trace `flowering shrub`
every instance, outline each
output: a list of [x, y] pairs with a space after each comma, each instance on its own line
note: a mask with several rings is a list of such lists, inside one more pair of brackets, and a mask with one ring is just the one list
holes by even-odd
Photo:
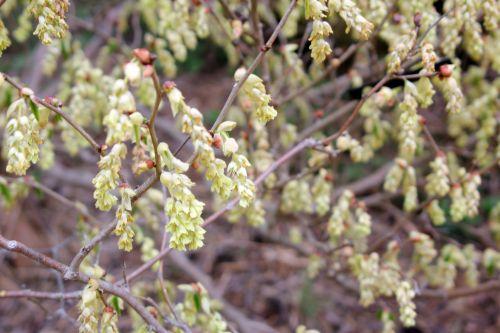
[[[7, 217], [0, 222], [0, 246], [8, 252], [21, 254], [57, 272], [60, 291], [17, 290], [0, 290], [0, 298], [60, 299], [58, 314], [82, 332], [152, 332], [273, 332], [396, 331], [398, 327], [418, 326], [435, 332], [442, 323], [427, 322], [427, 301], [492, 294], [500, 290], [500, 207], [498, 183], [500, 157], [498, 56], [500, 5], [496, 0], [391, 1], [373, 0], [248, 0], [159, 0], [119, 1], [104, 7], [107, 27], [76, 16], [82, 4], [65, 0], [0, 1], [0, 54], [7, 64], [0, 75], [0, 126], [2, 133], [2, 172], [0, 176], [1, 206], [7, 210], [23, 203], [32, 188], [76, 210], [79, 222], [67, 219], [63, 228], [72, 230], [68, 246], [62, 244], [48, 254], [28, 245], [28, 239], [7, 240]], [[250, 318], [225, 299], [224, 291], [232, 276], [223, 272], [217, 284], [185, 255], [211, 256], [221, 241], [240, 243], [242, 230], [277, 253], [285, 250], [294, 260], [286, 262], [288, 273], [321, 291], [324, 304], [296, 294], [297, 281], [287, 280], [285, 289], [265, 291], [264, 274], [249, 299], [273, 295], [293, 308], [300, 302], [304, 314], [277, 321]], [[181, 84], [186, 65], [201, 49], [223, 54], [224, 75], [234, 83], [216, 116], [191, 98], [200, 87]], [[61, 168], [87, 162], [93, 173], [87, 197], [50, 189], [48, 179], [59, 179]], [[33, 34], [42, 42], [35, 69], [22, 59], [23, 71], [16, 71], [13, 60], [22, 44], [30, 43]], [[259, 248], [265, 256], [238, 268], [247, 272], [262, 269], [259, 260], [287, 261]], [[186, 274], [182, 279], [167, 278], [164, 270], [171, 262]], [[50, 86], [31, 85], [22, 73], [32, 70]], [[355, 310], [341, 319], [336, 311], [338, 306]], [[226, 222], [239, 224], [214, 230], [207, 226]], [[282, 274], [280, 267], [267, 266], [268, 274]], [[346, 298], [329, 291], [333, 282]], [[351, 323], [359, 313], [367, 322]], [[131, 271], [125, 266], [135, 266], [140, 259], [143, 265]], [[314, 302], [315, 314], [306, 316]]]

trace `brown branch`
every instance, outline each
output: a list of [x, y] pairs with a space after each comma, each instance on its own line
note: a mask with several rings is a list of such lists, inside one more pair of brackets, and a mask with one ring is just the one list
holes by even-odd
[[496, 294], [500, 291], [500, 280], [491, 280], [475, 287], [468, 287], [458, 288], [451, 290], [423, 290], [419, 295], [418, 293], [416, 297], [425, 298], [452, 299], [466, 297], [470, 296], [474, 296], [481, 293], [492, 292]]
[[[55, 270], [64, 276], [69, 269], [69, 267], [58, 261], [42, 254], [34, 250], [22, 243], [14, 240], [9, 240], [0, 235], [0, 247], [10, 252], [21, 254], [44, 266]], [[168, 332], [138, 300], [126, 290], [111, 283], [101, 280], [97, 280], [101, 289], [106, 292], [120, 297], [128, 304], [150, 325], [159, 333], [166, 333]], [[78, 273], [77, 280], [83, 283], [88, 283], [89, 277]]]
[[55, 300], [68, 299], [73, 299], [81, 297], [81, 291], [65, 292], [56, 292], [34, 291], [28, 289], [24, 290], [18, 290], [12, 291], [0, 290], [0, 299], [19, 298], [28, 298], [49, 299]]

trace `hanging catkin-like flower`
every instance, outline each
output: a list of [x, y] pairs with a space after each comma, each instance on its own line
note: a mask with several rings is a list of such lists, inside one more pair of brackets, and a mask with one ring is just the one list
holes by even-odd
[[305, 15], [306, 19], [319, 20], [325, 17], [326, 17], [326, 13], [328, 10], [327, 6], [325, 4], [325, 0], [306, 0], [305, 3]]
[[415, 325], [416, 311], [415, 312], [416, 307], [413, 301], [415, 293], [411, 286], [410, 282], [406, 281], [402, 281], [395, 291], [397, 301], [399, 305], [400, 319], [405, 327], [410, 327]]
[[123, 144], [115, 144], [108, 155], [102, 156], [98, 163], [99, 171], [92, 181], [95, 187], [95, 190], [93, 195], [96, 202], [96, 207], [101, 210], [106, 211], [110, 210], [117, 202], [117, 197], [110, 193], [110, 192], [117, 187], [119, 180], [119, 172], [121, 168], [121, 163], [127, 152], [127, 147]]
[[469, 173], [465, 175], [465, 179], [463, 183], [463, 192], [466, 204], [466, 212], [467, 216], [472, 217], [476, 216], [478, 213], [480, 198], [480, 194], [478, 188], [481, 183], [481, 176], [477, 173]]
[[30, 165], [38, 161], [39, 150], [39, 146], [42, 142], [40, 135], [40, 130], [38, 122], [33, 114], [29, 111], [27, 99], [21, 98], [12, 103], [7, 110], [7, 116], [8, 120], [4, 134], [4, 153], [8, 160], [6, 171], [18, 175], [25, 175]]
[[170, 247], [184, 252], [187, 248], [193, 250], [202, 246], [204, 237], [205, 230], [202, 228], [203, 220], [201, 216], [203, 210], [204, 204], [196, 199], [190, 189], [194, 184], [187, 176], [180, 174], [169, 172], [163, 172], [160, 178], [163, 185], [168, 189], [170, 196], [167, 200], [165, 206], [165, 213], [171, 218], [166, 226], [166, 230], [170, 233]]
[[[270, 105], [271, 100], [271, 96], [267, 94], [263, 80], [254, 74], [250, 74], [248, 78], [243, 85], [241, 91], [245, 96], [253, 105], [255, 109], [255, 115], [258, 120], [264, 124], [273, 119], [277, 116], [277, 112], [274, 107]], [[237, 82], [242, 79], [246, 72], [246, 68], [239, 68], [235, 73], [234, 77]]]
[[37, 26], [34, 32], [34, 34], [38, 36], [42, 43], [47, 45], [51, 44], [53, 38], [61, 39], [65, 34], [68, 29], [68, 27], [65, 21], [65, 15], [69, 8], [69, 0], [32, 0], [28, 6], [28, 10], [32, 16], [36, 18], [38, 22]]
[[322, 63], [326, 58], [332, 51], [330, 45], [326, 39], [330, 35], [333, 33], [331, 26], [328, 22], [319, 20], [315, 20], [313, 23], [313, 27], [309, 40], [311, 43], [309, 47], [311, 51], [311, 55], [315, 62]]
[[409, 81], [405, 81], [404, 95], [404, 99], [400, 106], [401, 112], [399, 120], [399, 123], [401, 130], [399, 134], [401, 156], [408, 160], [413, 159], [417, 146], [417, 139], [420, 128], [419, 117], [417, 110], [418, 104], [416, 98], [417, 94], [417, 89], [415, 85]]
[[121, 203], [116, 212], [117, 225], [114, 231], [116, 235], [120, 237], [118, 243], [118, 248], [125, 251], [130, 252], [132, 248], [133, 239], [135, 234], [133, 229], [131, 225], [134, 221], [132, 213], [132, 198], [135, 194], [135, 191], [126, 184], [122, 184], [120, 188]]
[[283, 189], [283, 193], [281, 199], [281, 203], [280, 208], [283, 212], [290, 213], [303, 212], [312, 213], [312, 198], [309, 185], [306, 180], [292, 180], [287, 183]]
[[433, 259], [437, 256], [437, 252], [434, 247], [434, 243], [430, 237], [426, 234], [415, 231], [410, 232], [410, 240], [414, 245], [414, 250], [413, 259], [420, 268], [424, 268], [431, 263]]
[[321, 169], [318, 174], [311, 189], [311, 191], [315, 205], [316, 211], [319, 216], [323, 216], [328, 212], [330, 208], [332, 187], [331, 178], [327, 170]]
[[433, 224], [438, 226], [444, 224], [446, 221], [446, 217], [444, 212], [439, 205], [439, 201], [437, 200], [432, 200], [426, 208], [426, 212], [427, 212]]
[[454, 114], [461, 112], [463, 108], [464, 102], [464, 97], [459, 84], [455, 78], [452, 75], [453, 66], [444, 65], [440, 67], [440, 78], [435, 78], [434, 82], [441, 91], [446, 102], [446, 109], [449, 113]]
[[3, 51], [10, 46], [11, 42], [9, 37], [8, 35], [8, 31], [4, 24], [2, 20], [0, 18], [0, 56], [1, 56]]
[[446, 162], [444, 154], [440, 153], [430, 164], [432, 171], [426, 178], [427, 182], [425, 189], [429, 196], [437, 196], [442, 197], [446, 195], [450, 190], [449, 179], [449, 171]]
[[396, 73], [400, 71], [402, 63], [407, 57], [409, 52], [412, 48], [415, 42], [416, 37], [416, 33], [413, 29], [411, 32], [407, 34], [402, 36], [395, 45], [391, 53], [389, 54], [387, 62], [388, 66], [388, 72], [392, 74], [392, 73]]
[[104, 272], [101, 268], [97, 267], [92, 269], [92, 275], [82, 293], [82, 296], [79, 305], [80, 314], [77, 321], [80, 323], [79, 329], [79, 333], [94, 333], [98, 331], [99, 320], [103, 306], [99, 293], [99, 283], [97, 279], [101, 278], [104, 274]]
[[126, 82], [123, 80], [117, 80], [113, 86], [112, 94], [110, 97], [110, 107], [112, 108], [104, 118], [103, 123], [107, 128], [106, 145], [112, 145], [116, 143], [122, 142], [132, 137], [133, 129], [133, 124], [128, 114], [136, 113], [136, 107], [134, 98], [131, 92], [127, 88]]
[[332, 13], [337, 11], [347, 25], [346, 34], [352, 29], [359, 33], [362, 39], [367, 40], [372, 33], [374, 25], [361, 15], [361, 11], [354, 1], [350, 0], [329, 0], [329, 7]]
[[427, 42], [422, 45], [421, 49], [422, 63], [424, 67], [426, 73], [434, 73], [435, 71], [435, 63], [437, 59], [437, 55], [434, 51], [434, 46], [430, 43]]

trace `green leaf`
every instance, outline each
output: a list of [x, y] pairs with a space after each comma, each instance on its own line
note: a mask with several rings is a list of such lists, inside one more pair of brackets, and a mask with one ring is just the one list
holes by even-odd
[[305, 0], [305, 17], [309, 17], [310, 9], [310, 0]]
[[35, 117], [38, 122], [40, 118], [40, 114], [39, 109], [37, 104], [35, 103], [30, 99], [29, 98], [28, 102], [31, 110]]
[[10, 190], [5, 184], [1, 183], [0, 184], [0, 193], [4, 198], [6, 202], [10, 203], [12, 200], [12, 196]]
[[111, 299], [111, 302], [113, 307], [118, 315], [121, 316], [122, 311], [119, 305], [119, 298], [117, 296], [113, 296]]
[[201, 299], [200, 294], [196, 293], [193, 295], [193, 299], [197, 310], [199, 313], [202, 309], [201, 303]]

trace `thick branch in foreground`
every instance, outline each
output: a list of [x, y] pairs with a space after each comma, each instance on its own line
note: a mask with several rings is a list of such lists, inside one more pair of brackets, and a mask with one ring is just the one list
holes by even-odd
[[[123, 287], [119, 287], [106, 281], [98, 280], [100, 288], [104, 291], [117, 296], [121, 298], [135, 310], [143, 319], [147, 323], [153, 327], [158, 333], [166, 333], [168, 332], [163, 326], [140, 302]], [[9, 240], [0, 235], [0, 247], [10, 252], [21, 254], [46, 267], [51, 268], [63, 275], [69, 270], [69, 267], [57, 261], [34, 250], [22, 243], [14, 240]], [[78, 274], [78, 280], [83, 283], [87, 283], [90, 278], [82, 274]]]

